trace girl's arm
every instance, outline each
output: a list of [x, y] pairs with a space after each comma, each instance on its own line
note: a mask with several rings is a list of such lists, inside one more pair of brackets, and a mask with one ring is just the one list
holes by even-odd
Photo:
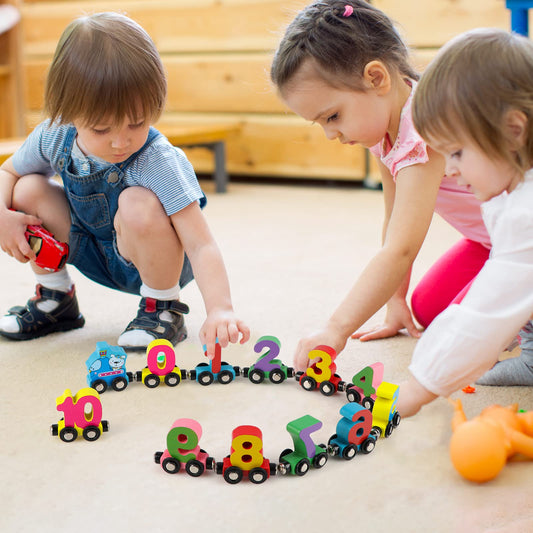
[[170, 217], [178, 236], [191, 263], [195, 278], [203, 298], [207, 316], [199, 334], [201, 342], [207, 345], [207, 356], [213, 356], [215, 352], [215, 342], [217, 338], [222, 347], [226, 347], [229, 342], [236, 343], [239, 339], [239, 334], [242, 334], [241, 344], [249, 340], [250, 332], [248, 326], [236, 317], [233, 309], [228, 278], [221, 254], [198, 204], [195, 202]]
[[[407, 329], [408, 334], [414, 337], [419, 337], [420, 333], [413, 320], [410, 309], [406, 301], [406, 297], [410, 283], [411, 267], [408, 271], [397, 290], [387, 303], [387, 312], [384, 324], [373, 327], [361, 328], [351, 335], [351, 338], [365, 341], [385, 338], [394, 336], [403, 328]], [[382, 180], [385, 206], [385, 215], [383, 227], [382, 243], [385, 242], [388, 226], [394, 205], [394, 198], [396, 189], [396, 185], [388, 169], [382, 162], [378, 160]]]
[[12, 158], [8, 158], [0, 167], [0, 246], [2, 250], [12, 257], [21, 262], [25, 263], [36, 258], [35, 254], [26, 239], [24, 233], [28, 225], [33, 224], [39, 225], [42, 221], [37, 217], [18, 212], [11, 211], [13, 191], [16, 183], [21, 176], [16, 172], [12, 163]]
[[431, 221], [441, 179], [444, 172], [444, 161], [442, 157], [431, 150], [428, 163], [410, 166], [400, 171], [395, 184], [390, 176], [384, 182], [386, 213], [386, 226], [383, 246], [365, 268], [352, 288], [322, 329], [299, 342], [295, 356], [295, 367], [300, 370], [306, 368], [308, 361], [307, 354], [317, 345], [324, 344], [332, 347], [338, 353], [343, 349], [350, 334], [356, 330], [384, 305], [398, 290], [404, 281], [424, 239]]

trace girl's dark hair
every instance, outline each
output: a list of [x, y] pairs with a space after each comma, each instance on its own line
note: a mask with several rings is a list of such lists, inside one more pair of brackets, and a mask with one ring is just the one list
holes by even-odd
[[99, 123], [103, 119], [111, 119], [118, 124], [127, 117], [133, 120], [143, 118], [152, 123], [158, 119], [164, 107], [166, 96], [166, 78], [159, 54], [152, 40], [140, 25], [124, 15], [110, 12], [81, 17], [70, 23], [64, 31], [57, 46], [53, 60], [48, 73], [45, 90], [45, 111], [52, 122], [69, 123], [76, 119], [89, 126]]
[[297, 72], [305, 60], [311, 59], [318, 75], [334, 87], [347, 87], [361, 90], [364, 68], [370, 61], [377, 60], [382, 62], [390, 69], [397, 72], [403, 77], [417, 80], [419, 76], [409, 63], [407, 47], [396, 30], [391, 20], [381, 11], [363, 0], [325, 0], [312, 3], [299, 12], [288, 27], [275, 53], [271, 68], [271, 79], [275, 86], [281, 91]]

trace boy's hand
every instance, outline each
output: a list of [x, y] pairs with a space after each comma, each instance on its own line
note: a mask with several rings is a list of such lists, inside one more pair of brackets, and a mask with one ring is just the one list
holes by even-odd
[[42, 221], [37, 217], [20, 212], [13, 211], [8, 209], [0, 209], [0, 246], [3, 251], [20, 262], [24, 263], [36, 259], [36, 255], [30, 246], [25, 236], [25, 232], [28, 225], [41, 225]]
[[298, 343], [294, 357], [294, 366], [297, 371], [305, 371], [314, 361], [310, 360], [308, 357], [309, 352], [320, 345], [325, 345], [333, 348], [338, 355], [345, 347], [347, 339], [339, 332], [330, 326], [321, 330], [310, 336], [301, 339]]
[[213, 310], [208, 315], [200, 331], [199, 335], [201, 343], [206, 346], [206, 354], [211, 360], [215, 354], [215, 346], [217, 337], [220, 345], [223, 348], [227, 347], [230, 342], [235, 343], [239, 341], [242, 345], [250, 339], [250, 329], [243, 321], [237, 318], [232, 310]]

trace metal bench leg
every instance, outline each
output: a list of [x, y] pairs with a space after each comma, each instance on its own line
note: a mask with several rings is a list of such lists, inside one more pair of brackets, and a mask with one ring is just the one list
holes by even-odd
[[213, 147], [215, 163], [214, 177], [216, 186], [216, 192], [219, 193], [226, 192], [228, 180], [228, 176], [226, 166], [225, 145], [224, 141], [214, 143]]

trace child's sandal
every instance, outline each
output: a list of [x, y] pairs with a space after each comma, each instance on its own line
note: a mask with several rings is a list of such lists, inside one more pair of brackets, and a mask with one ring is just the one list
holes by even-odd
[[[151, 340], [160, 339], [166, 339], [174, 345], [186, 339], [187, 335], [187, 331], [185, 325], [183, 315], [189, 313], [189, 307], [178, 300], [165, 301], [142, 297], [136, 318], [132, 320], [124, 331], [119, 339], [118, 344], [123, 347], [132, 350], [144, 350], [149, 343], [141, 345], [137, 344], [132, 345], [127, 339], [128, 337], [127, 333], [132, 331], [139, 330], [146, 332]], [[166, 311], [170, 320], [162, 319], [161, 314]]]
[[[7, 316], [14, 316], [19, 325], [19, 332], [11, 332], [0, 329], [0, 335], [13, 340], [26, 340], [40, 337], [54, 332], [70, 330], [83, 327], [86, 319], [80, 314], [74, 286], [68, 293], [46, 288], [37, 284], [35, 296], [29, 300], [25, 306], [15, 306], [8, 310]], [[45, 300], [53, 300], [59, 303], [51, 312], [44, 312], [37, 307], [38, 303]]]

